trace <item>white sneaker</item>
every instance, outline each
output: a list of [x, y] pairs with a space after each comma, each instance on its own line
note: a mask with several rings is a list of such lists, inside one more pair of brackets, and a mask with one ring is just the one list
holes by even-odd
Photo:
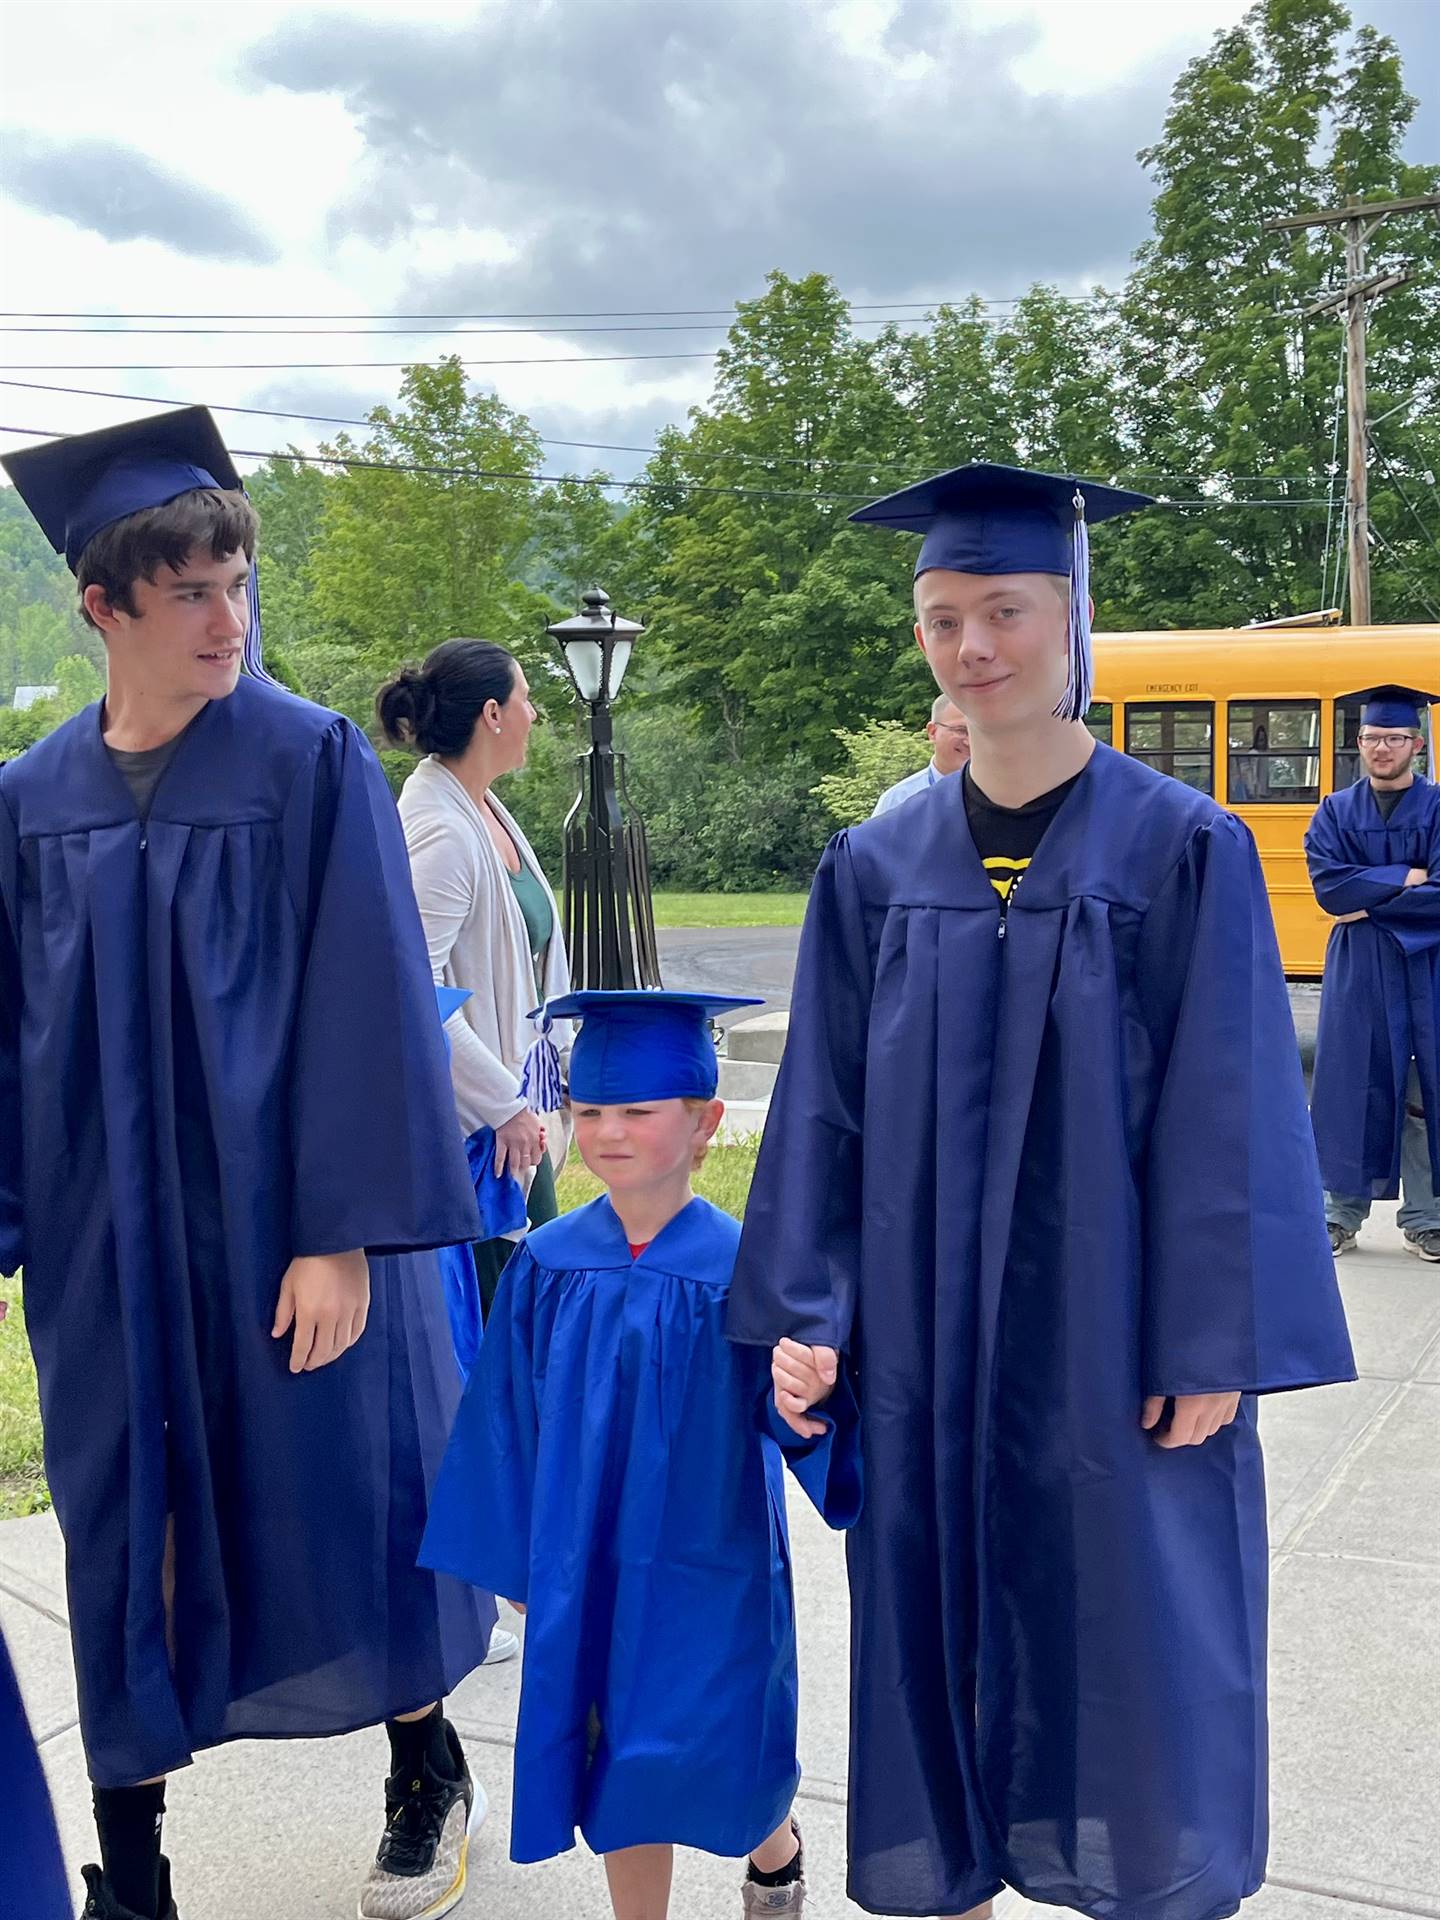
[[521, 1648], [520, 1640], [516, 1634], [497, 1626], [492, 1633], [487, 1654], [482, 1664], [488, 1667], [508, 1663], [519, 1655]]

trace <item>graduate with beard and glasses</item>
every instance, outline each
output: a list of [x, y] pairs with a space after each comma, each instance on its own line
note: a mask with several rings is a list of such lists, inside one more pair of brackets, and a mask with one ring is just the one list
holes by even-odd
[[[484, 1805], [440, 1700], [486, 1656], [492, 1600], [416, 1567], [427, 1496], [461, 1390], [433, 1248], [474, 1239], [478, 1212], [454, 1111], [432, 979], [396, 809], [372, 750], [349, 720], [287, 694], [262, 672], [252, 605], [256, 518], [208, 412], [191, 409], [29, 449], [4, 461], [19, 493], [77, 576], [82, 611], [107, 650], [107, 695], [0, 771], [0, 1274], [25, 1266], [25, 1304], [39, 1381], [47, 1472], [64, 1543], [81, 1726], [102, 1857], [86, 1870], [88, 1920], [177, 1920], [169, 1866], [160, 1849], [166, 1774], [233, 1739], [318, 1737], [386, 1722], [391, 1752], [383, 1834], [359, 1901], [361, 1920], [434, 1920], [464, 1896], [468, 1834]], [[276, 1793], [274, 1822], [321, 1819], [323, 1806], [287, 1808]]]
[[1249, 831], [1207, 797], [1095, 742], [1082, 723], [1092, 691], [1087, 523], [1149, 504], [1145, 497], [1073, 479], [980, 464], [951, 471], [860, 511], [858, 522], [923, 533], [915, 580], [916, 635], [940, 687], [968, 716], [973, 757], [960, 775], [831, 841], [811, 892], [783, 1056], [729, 1297], [729, 1337], [772, 1349], [777, 1408], [800, 1435], [837, 1384], [858, 1399], [865, 1501], [849, 1545], [852, 1622], [849, 1894], [865, 1910], [890, 1915], [984, 1914], [1001, 1887], [1105, 1920], [1220, 1920], [1262, 1883], [1266, 1854], [1266, 1525], [1256, 1396], [1353, 1377], [1292, 1022], [1261, 869]]
[[1316, 899], [1335, 922], [1327, 948], [1320, 1008], [1312, 1106], [1332, 1247], [1337, 1257], [1352, 1251], [1373, 1199], [1403, 1196], [1398, 1218], [1407, 1252], [1440, 1264], [1440, 788], [1414, 771], [1423, 743], [1421, 709], [1438, 703], [1436, 695], [1388, 684], [1365, 692], [1358, 738], [1363, 777], [1322, 801], [1306, 834], [1306, 854]]

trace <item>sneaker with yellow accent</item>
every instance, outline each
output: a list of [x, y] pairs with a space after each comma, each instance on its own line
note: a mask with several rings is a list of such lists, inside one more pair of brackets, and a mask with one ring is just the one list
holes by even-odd
[[419, 1779], [393, 1775], [386, 1782], [387, 1821], [375, 1860], [362, 1890], [358, 1908], [359, 1920], [439, 1920], [458, 1905], [466, 1893], [470, 1841], [488, 1811], [485, 1793], [471, 1778], [457, 1735], [447, 1722], [445, 1731], [455, 1770], [452, 1777], [442, 1778], [425, 1764]]

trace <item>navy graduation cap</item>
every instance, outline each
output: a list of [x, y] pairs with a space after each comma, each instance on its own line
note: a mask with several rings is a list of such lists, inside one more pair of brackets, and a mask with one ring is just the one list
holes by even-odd
[[937, 569], [986, 575], [1041, 572], [1067, 576], [1070, 581], [1070, 667], [1066, 693], [1055, 713], [1070, 720], [1082, 719], [1090, 704], [1093, 679], [1090, 621], [1088, 526], [1154, 503], [1152, 496], [1095, 482], [990, 463], [974, 463], [946, 471], [874, 502], [850, 515], [852, 522], [920, 533], [924, 536], [914, 575]]
[[601, 1105], [682, 1097], [713, 1099], [718, 1082], [718, 1060], [708, 1021], [714, 1014], [764, 1003], [756, 998], [658, 990], [578, 991], [550, 1001], [531, 1018], [581, 1020], [570, 1061], [570, 1094], [572, 1102]]
[[1440, 695], [1391, 683], [1362, 690], [1353, 697], [1362, 700], [1361, 724], [1369, 726], [1402, 729], [1417, 733], [1422, 731], [1422, 712], [1440, 703]]
[[[74, 573], [86, 546], [100, 531], [131, 514], [163, 505], [185, 493], [201, 489], [244, 491], [241, 479], [209, 409], [197, 405], [84, 434], [65, 436], [0, 457], [1, 464], [54, 549]], [[261, 663], [258, 593], [252, 568], [250, 591], [250, 620], [243, 654], [250, 674], [269, 680]]]

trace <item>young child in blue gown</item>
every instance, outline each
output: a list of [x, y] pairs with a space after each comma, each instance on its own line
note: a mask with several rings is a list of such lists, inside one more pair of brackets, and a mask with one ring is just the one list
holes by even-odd
[[790, 1811], [798, 1782], [794, 1619], [781, 1452], [831, 1525], [850, 1525], [859, 1507], [858, 1447], [851, 1402], [828, 1402], [816, 1434], [802, 1440], [771, 1413], [765, 1356], [726, 1342], [723, 1323], [739, 1225], [692, 1192], [691, 1179], [722, 1116], [709, 1015], [747, 1000], [655, 992], [573, 994], [546, 1007], [547, 1016], [583, 1021], [572, 1055], [570, 1095], [579, 1152], [608, 1193], [531, 1233], [506, 1268], [431, 1503], [421, 1562], [503, 1595], [528, 1614], [515, 1760], [511, 1858], [533, 1863], [572, 1848], [577, 1830], [605, 1861], [616, 1920], [652, 1920], [666, 1911], [675, 1844], [748, 1860], [744, 1912], [799, 1915], [804, 1903], [803, 1853]]

